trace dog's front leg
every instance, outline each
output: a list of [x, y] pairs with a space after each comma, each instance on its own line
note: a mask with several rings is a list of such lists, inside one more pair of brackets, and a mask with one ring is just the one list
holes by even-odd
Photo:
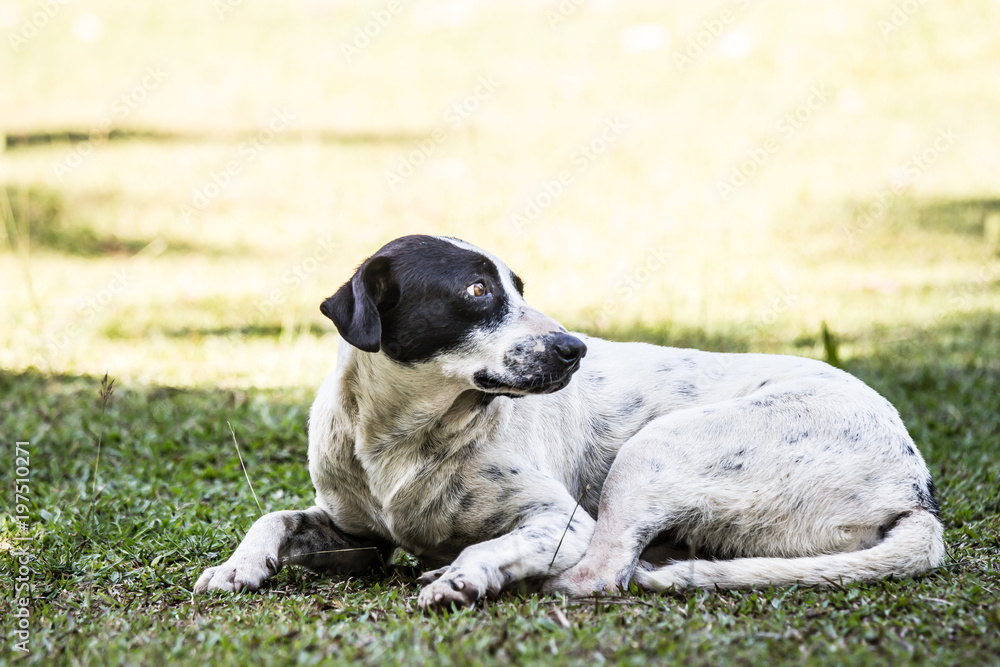
[[496, 595], [505, 586], [522, 579], [555, 575], [576, 564], [585, 552], [596, 523], [585, 511], [579, 510], [574, 513], [572, 505], [563, 512], [552, 511], [529, 518], [516, 529], [497, 538], [465, 548], [450, 566], [426, 573], [419, 580], [424, 585], [419, 597], [420, 608], [472, 605], [486, 595]]
[[342, 532], [324, 510], [315, 506], [305, 511], [280, 511], [265, 515], [254, 523], [232, 556], [224, 564], [206, 569], [195, 585], [194, 593], [202, 593], [215, 589], [236, 592], [243, 590], [257, 591], [266, 579], [278, 573], [285, 564], [302, 565], [315, 570], [348, 573], [370, 570], [383, 562], [383, 553], [392, 547], [379, 541], [353, 537]]

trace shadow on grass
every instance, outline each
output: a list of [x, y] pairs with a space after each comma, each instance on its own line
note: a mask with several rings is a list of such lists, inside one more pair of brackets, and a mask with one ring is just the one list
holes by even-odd
[[[167, 131], [155, 129], [134, 128], [130, 129], [115, 129], [106, 134], [93, 134], [86, 130], [72, 129], [41, 130], [9, 133], [3, 136], [5, 149], [20, 149], [66, 143], [144, 141], [201, 143], [205, 144], [218, 143], [230, 144], [245, 139], [247, 135], [256, 133], [259, 129], [247, 129], [239, 131]], [[296, 143], [306, 140], [326, 144], [403, 144], [416, 142], [427, 138], [426, 134], [399, 132], [341, 132], [329, 130], [298, 131], [286, 130], [274, 135], [273, 141]]]
[[[124, 237], [97, 231], [82, 216], [81, 211], [90, 208], [78, 202], [68, 203], [64, 194], [56, 189], [39, 186], [24, 187], [0, 186], [4, 190], [0, 195], [0, 219], [2, 223], [1, 233], [7, 240], [7, 246], [14, 251], [39, 248], [71, 256], [92, 257], [119, 255], [134, 255], [156, 241], [152, 239]], [[198, 252], [197, 248], [185, 243], [172, 242], [165, 248], [170, 252]], [[101, 196], [112, 200], [115, 194]], [[4, 244], [0, 243], [0, 251], [4, 250]]]
[[841, 223], [849, 222], [848, 226], [857, 234], [875, 226], [883, 227], [892, 232], [901, 232], [907, 229], [920, 229], [939, 234], [981, 238], [993, 253], [1000, 251], [1000, 199], [990, 197], [957, 199], [931, 198], [921, 199], [902, 195], [897, 197], [886, 197], [863, 200], [848, 200], [844, 205]]
[[950, 232], [975, 236], [984, 236], [988, 238], [1000, 232], [1000, 228], [994, 230], [994, 226], [1000, 224], [1000, 199], [979, 199], [933, 200], [922, 205], [917, 211], [919, 224], [925, 228], [941, 232]]

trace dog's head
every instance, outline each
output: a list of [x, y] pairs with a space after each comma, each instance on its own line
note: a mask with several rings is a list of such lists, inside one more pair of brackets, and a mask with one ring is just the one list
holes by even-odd
[[461, 240], [419, 235], [399, 238], [385, 245], [359, 267], [352, 278], [321, 304], [321, 312], [333, 321], [343, 339], [363, 352], [384, 354], [400, 364], [438, 363], [445, 374], [484, 392], [511, 395], [554, 392], [566, 386], [586, 353], [586, 346], [552, 319], [527, 305], [523, 297], [523, 281], [497, 258]]

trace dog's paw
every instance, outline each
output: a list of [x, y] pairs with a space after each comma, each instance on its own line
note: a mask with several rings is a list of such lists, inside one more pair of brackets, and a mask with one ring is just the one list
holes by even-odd
[[578, 565], [558, 575], [547, 580], [543, 585], [543, 593], [562, 593], [571, 597], [581, 597], [609, 593], [609, 583], [585, 566]]
[[467, 572], [450, 568], [442, 568], [426, 573], [420, 578], [421, 583], [427, 582], [419, 594], [418, 604], [421, 610], [468, 606], [473, 605], [485, 595], [487, 589], [486, 582], [478, 580]]
[[585, 565], [577, 565], [554, 577], [545, 582], [542, 586], [542, 593], [562, 593], [571, 597], [584, 597], [594, 595], [609, 595], [618, 593], [620, 589], [628, 587], [628, 580], [621, 581], [622, 575], [612, 572], [604, 576]]
[[215, 590], [220, 590], [229, 592], [256, 591], [260, 589], [265, 581], [279, 571], [280, 567], [276, 559], [272, 556], [256, 558], [234, 557], [221, 565], [207, 568], [194, 585], [194, 594], [200, 594]]
[[450, 569], [450, 566], [446, 566], [437, 569], [424, 572], [418, 577], [417, 581], [420, 585], [425, 586], [437, 581], [442, 575]]

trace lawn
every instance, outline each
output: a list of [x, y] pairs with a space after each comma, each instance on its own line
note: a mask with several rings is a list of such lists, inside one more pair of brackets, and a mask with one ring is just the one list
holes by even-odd
[[[11, 462], [1, 469], [0, 535], [4, 661], [21, 664], [314, 663], [332, 659], [370, 663], [623, 663], [998, 664], [1000, 653], [1000, 275], [1000, 46], [991, 27], [1000, 22], [996, 3], [767, 3], [246, 2], [127, 4], [96, 0], [86, 3], [0, 2], [0, 378], [0, 430]], [[456, 235], [495, 251], [526, 279], [528, 300], [576, 331], [714, 350], [778, 352], [834, 360], [894, 402], [926, 458], [939, 488], [949, 557], [940, 569], [916, 579], [821, 590], [803, 588], [572, 600], [511, 591], [494, 604], [435, 616], [417, 613], [413, 566], [401, 555], [384, 579], [336, 579], [288, 569], [259, 595], [191, 597], [191, 586], [202, 569], [227, 557], [259, 512], [246, 477], [265, 511], [309, 506], [313, 495], [305, 464], [306, 416], [313, 392], [336, 360], [336, 334], [317, 309], [362, 259], [394, 236], [416, 232]], [[29, 653], [18, 652], [18, 568], [19, 549], [30, 554]], [[26, 498], [16, 499], [18, 440], [29, 455]], [[106, 402], [99, 396], [105, 372], [116, 382]]]

